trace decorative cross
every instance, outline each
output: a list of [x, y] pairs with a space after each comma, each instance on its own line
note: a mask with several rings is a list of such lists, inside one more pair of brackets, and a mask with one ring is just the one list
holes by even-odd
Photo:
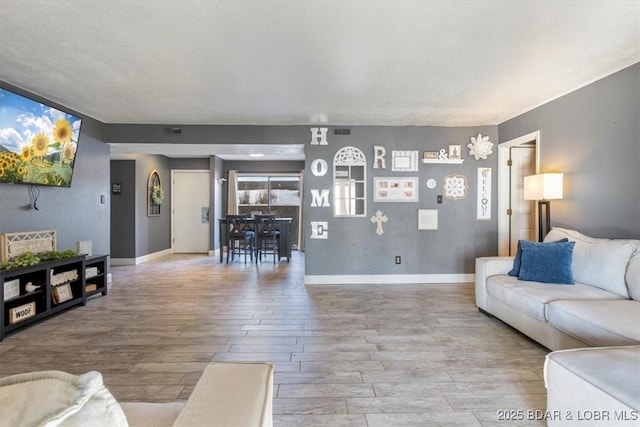
[[382, 211], [378, 210], [370, 219], [372, 223], [377, 223], [377, 227], [376, 232], [378, 235], [382, 235], [384, 232], [382, 227], [382, 223], [386, 223], [387, 222], [389, 218], [385, 215], [384, 215]]

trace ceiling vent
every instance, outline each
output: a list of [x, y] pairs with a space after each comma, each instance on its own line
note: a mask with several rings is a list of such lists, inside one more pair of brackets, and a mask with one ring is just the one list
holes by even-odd
[[349, 135], [351, 134], [351, 130], [348, 128], [335, 128], [333, 133], [335, 134], [333, 135]]
[[165, 134], [182, 134], [182, 128], [178, 127], [167, 127], [163, 130], [165, 130]]

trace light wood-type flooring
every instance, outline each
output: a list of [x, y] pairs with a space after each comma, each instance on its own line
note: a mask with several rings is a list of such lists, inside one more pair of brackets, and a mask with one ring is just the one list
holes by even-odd
[[[218, 258], [198, 255], [174, 255], [135, 266], [113, 267], [109, 296], [91, 298], [85, 307], [78, 307], [8, 335], [0, 345], [0, 376], [28, 371], [56, 369], [78, 374], [93, 370], [101, 371], [108, 389], [121, 401], [165, 401], [186, 400], [208, 361], [267, 361], [275, 364], [274, 395], [274, 426], [492, 426], [543, 425], [535, 411], [547, 407], [542, 368], [547, 350], [507, 326], [477, 312], [472, 284], [303, 286], [304, 254], [295, 252], [291, 262], [246, 264], [241, 260], [228, 265], [218, 263]], [[498, 420], [505, 410], [523, 421]]]

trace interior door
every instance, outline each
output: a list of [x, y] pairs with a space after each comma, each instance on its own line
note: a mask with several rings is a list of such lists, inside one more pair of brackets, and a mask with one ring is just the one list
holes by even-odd
[[209, 212], [210, 206], [210, 171], [192, 170], [173, 170], [172, 175], [172, 225], [173, 253], [208, 253], [210, 248], [210, 236], [211, 232]]
[[530, 240], [534, 240], [535, 232], [535, 214], [534, 203], [536, 202], [524, 200], [523, 178], [526, 176], [535, 174], [535, 148], [532, 146], [516, 146], [510, 148], [510, 206], [511, 212], [509, 224], [510, 246], [510, 255], [515, 255], [517, 248], [517, 243], [519, 239]]

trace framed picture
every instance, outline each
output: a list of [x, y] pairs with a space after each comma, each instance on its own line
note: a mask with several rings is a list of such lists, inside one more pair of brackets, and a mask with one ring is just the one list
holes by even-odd
[[392, 171], [397, 172], [418, 172], [418, 151], [392, 151]]
[[448, 159], [453, 160], [457, 160], [461, 159], [461, 145], [449, 145]]
[[14, 280], [5, 281], [3, 287], [4, 285], [4, 301], [20, 296], [20, 279], [12, 279]]
[[73, 299], [73, 295], [71, 289], [70, 284], [66, 284], [57, 286], [52, 288], [54, 300], [57, 304]]
[[374, 202], [418, 202], [418, 194], [419, 190], [418, 183], [418, 177], [397, 178], [387, 177], [374, 177]]

